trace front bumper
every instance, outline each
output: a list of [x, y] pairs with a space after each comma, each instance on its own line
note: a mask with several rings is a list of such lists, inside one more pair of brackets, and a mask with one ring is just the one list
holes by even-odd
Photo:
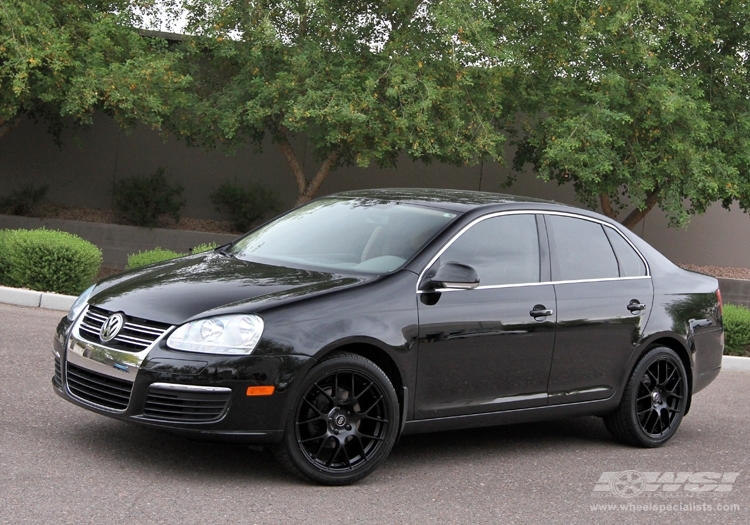
[[[259, 445], [277, 443], [282, 439], [288, 404], [297, 377], [314, 364], [314, 358], [296, 355], [258, 356], [219, 356], [178, 352], [166, 347], [165, 341], [169, 331], [140, 353], [113, 349], [81, 337], [76, 325], [64, 318], [58, 326], [53, 345], [55, 357], [55, 375], [52, 382], [56, 393], [71, 403], [106, 416], [166, 430], [199, 440], [240, 442]], [[247, 396], [247, 387], [273, 385], [276, 391], [270, 396]]]

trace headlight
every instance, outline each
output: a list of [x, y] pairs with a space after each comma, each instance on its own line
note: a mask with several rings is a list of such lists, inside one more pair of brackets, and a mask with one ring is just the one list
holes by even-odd
[[167, 346], [173, 349], [192, 352], [231, 355], [248, 355], [253, 351], [261, 337], [264, 326], [263, 320], [255, 315], [233, 315], [209, 318], [186, 323], [175, 330], [167, 340]]
[[87, 302], [91, 295], [96, 285], [96, 283], [85, 290], [76, 300], [71, 307], [67, 315], [68, 320], [74, 322], [86, 306]]

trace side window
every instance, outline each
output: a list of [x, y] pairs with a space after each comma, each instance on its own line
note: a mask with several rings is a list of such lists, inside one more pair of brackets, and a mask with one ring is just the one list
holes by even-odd
[[477, 272], [480, 279], [480, 286], [540, 282], [539, 242], [535, 216], [531, 214], [499, 216], [481, 221], [462, 234], [440, 257], [440, 262], [458, 262], [472, 266]]
[[614, 250], [619, 263], [620, 273], [620, 277], [634, 277], [646, 275], [646, 268], [642, 259], [622, 236], [611, 228], [605, 227], [604, 229]]
[[570, 217], [553, 215], [546, 215], [545, 219], [549, 234], [552, 253], [552, 279], [556, 281], [610, 278], [619, 277], [619, 270], [617, 260], [603, 227], [598, 223]]

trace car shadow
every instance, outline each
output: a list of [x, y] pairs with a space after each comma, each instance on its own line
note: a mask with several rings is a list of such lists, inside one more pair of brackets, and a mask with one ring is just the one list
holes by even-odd
[[509, 450], [522, 454], [532, 454], [541, 449], [565, 448], [573, 444], [611, 447], [619, 445], [607, 431], [601, 418], [589, 416], [549, 421], [488, 427], [402, 436], [392, 453], [393, 458], [400, 457], [411, 458], [437, 455], [448, 456], [458, 459], [462, 456], [475, 456], [480, 449], [483, 453], [502, 453]]
[[[68, 429], [73, 434], [67, 444], [83, 457], [95, 450], [98, 457], [104, 455], [106, 460], [181, 477], [199, 476], [202, 480], [222, 482], [244, 482], [249, 481], [272, 484], [296, 484], [305, 482], [288, 473], [273, 457], [270, 451], [251, 448], [247, 445], [193, 441], [168, 432], [119, 421], [96, 418]], [[407, 468], [411, 464], [437, 464], [447, 461], [476, 461], [488, 455], [527, 455], [532, 459], [539, 450], [564, 449], [572, 444], [605, 447], [620, 446], [609, 435], [600, 419], [595, 417], [582, 417], [571, 419], [402, 436], [391, 453], [388, 464]]]

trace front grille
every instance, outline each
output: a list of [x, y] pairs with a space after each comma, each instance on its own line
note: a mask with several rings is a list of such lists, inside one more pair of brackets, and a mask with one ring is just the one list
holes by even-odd
[[151, 419], [190, 422], [205, 422], [218, 419], [224, 414], [230, 398], [231, 392], [198, 392], [182, 391], [156, 387], [149, 388], [144, 408], [144, 417]]
[[[170, 325], [132, 317], [126, 317], [124, 325], [116, 337], [105, 344], [111, 347], [128, 351], [138, 352], [148, 347], [168, 329]], [[84, 339], [93, 342], [101, 343], [100, 334], [102, 326], [112, 313], [100, 308], [89, 306], [79, 327], [79, 332]]]
[[54, 375], [53, 380], [56, 387], [61, 388], [62, 382], [61, 366], [61, 362], [59, 357], [55, 356], [54, 371]]
[[116, 410], [125, 410], [128, 406], [132, 389], [132, 383], [97, 373], [77, 366], [68, 361], [67, 366], [67, 385], [70, 392], [75, 396], [85, 401], [108, 408]]

